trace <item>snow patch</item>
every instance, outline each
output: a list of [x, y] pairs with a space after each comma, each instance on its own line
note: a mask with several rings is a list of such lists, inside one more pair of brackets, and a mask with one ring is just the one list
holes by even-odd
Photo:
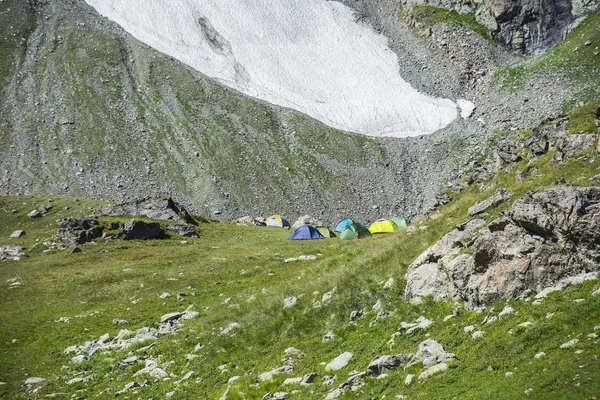
[[470, 101], [462, 99], [458, 100], [457, 99], [457, 104], [460, 110], [460, 112], [461, 118], [466, 119], [470, 117], [473, 113], [475, 109], [475, 104]]
[[397, 55], [387, 47], [387, 39], [364, 24], [357, 22], [353, 10], [338, 2], [323, 0], [170, 0], [85, 0], [97, 11], [120, 25], [137, 39], [178, 60], [223, 84], [255, 98], [300, 111], [335, 128], [375, 136], [405, 137], [429, 134], [449, 124], [457, 117], [457, 106], [452, 100], [430, 97], [420, 93], [399, 76]]

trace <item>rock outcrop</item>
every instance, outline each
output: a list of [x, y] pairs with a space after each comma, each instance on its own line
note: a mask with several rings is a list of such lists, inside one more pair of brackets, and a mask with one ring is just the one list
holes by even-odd
[[101, 229], [100, 231], [98, 220], [94, 218], [83, 218], [79, 219], [75, 218], [67, 218], [60, 222], [57, 234], [58, 239], [68, 247], [75, 247], [92, 241], [101, 235]]
[[494, 0], [472, 1], [437, 0], [403, 0], [403, 4], [407, 7], [426, 5], [444, 8], [463, 14], [475, 13], [475, 18], [478, 23], [486, 27], [493, 36], [501, 43], [510, 47], [514, 50], [524, 53], [531, 53], [545, 50], [562, 40], [572, 25], [584, 16], [598, 8], [598, 2], [578, 0]]
[[[431, 295], [435, 299], [450, 299], [465, 300], [474, 306], [487, 304], [504, 297], [518, 297], [532, 290], [540, 291], [547, 287], [552, 287], [565, 278], [600, 269], [600, 187], [580, 188], [565, 186], [527, 194], [516, 201], [506, 215], [490, 223], [475, 235], [473, 229], [464, 229], [470, 226], [481, 226], [481, 220], [474, 220], [458, 227], [421, 255], [408, 269], [405, 295], [410, 301], [417, 297]], [[459, 251], [468, 246], [472, 248], [472, 253]]]
[[158, 197], [150, 197], [100, 209], [95, 212], [95, 216], [107, 215], [111, 216], [128, 215], [143, 215], [149, 218], [163, 220], [178, 222], [189, 224], [198, 224], [194, 219], [182, 205], [176, 202], [170, 197]]
[[125, 223], [123, 228], [124, 236], [124, 240], [140, 240], [161, 239], [166, 237], [164, 230], [161, 227], [159, 223], [155, 222], [145, 222], [138, 220], [132, 220]]

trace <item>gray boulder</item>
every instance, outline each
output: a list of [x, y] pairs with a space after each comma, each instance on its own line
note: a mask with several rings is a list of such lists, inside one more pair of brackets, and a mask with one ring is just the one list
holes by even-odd
[[165, 233], [158, 222], [146, 222], [138, 220], [132, 220], [125, 223], [124, 226], [123, 231], [125, 235], [124, 240], [139, 240], [162, 239], [166, 237]]
[[95, 215], [99, 217], [103, 215], [115, 216], [124, 215], [143, 215], [149, 218], [179, 222], [196, 225], [197, 223], [184, 207], [176, 202], [170, 197], [163, 197], [157, 196], [155, 197], [150, 197], [103, 208], [96, 211]]
[[[472, 245], [476, 230], [486, 223], [481, 219], [474, 219], [458, 226], [439, 241], [419, 256], [409, 267], [406, 274], [407, 284], [405, 290], [405, 296], [408, 300], [431, 295], [435, 300], [458, 297], [452, 283], [452, 275], [456, 275], [459, 279], [463, 272], [464, 264], [469, 262], [460, 257], [460, 250]], [[456, 267], [457, 259], [461, 264]]]
[[74, 248], [78, 246], [92, 241], [101, 235], [101, 231], [97, 219], [93, 218], [84, 218], [80, 219], [72, 218], [68, 218], [59, 222], [59, 226], [57, 234], [58, 239], [67, 246]]
[[370, 363], [367, 368], [367, 373], [370, 375], [379, 375], [396, 368], [412, 359], [413, 355], [411, 354], [398, 354], [396, 355], [388, 355], [378, 356], [373, 359]]
[[[494, 221], [477, 233], [472, 245], [472, 254], [462, 254], [456, 249], [448, 246], [449, 240], [445, 237], [425, 252], [410, 266], [406, 275], [407, 283], [405, 293], [408, 301], [421, 296], [431, 295], [436, 299], [447, 298], [467, 301], [473, 306], [484, 305], [505, 297], [518, 297], [531, 290], [540, 291], [566, 278], [600, 270], [600, 187], [578, 188], [565, 186], [528, 194], [517, 200], [505, 216]], [[447, 235], [457, 235], [454, 231]], [[446, 255], [440, 256], [443, 249]]]
[[28, 217], [33, 218], [38, 218], [42, 216], [42, 212], [41, 214], [40, 211], [36, 210], [32, 210], [31, 212], [27, 214]]
[[11, 259], [18, 260], [23, 254], [22, 252], [23, 248], [22, 246], [14, 245], [8, 245], [4, 246], [0, 246], [0, 261], [7, 259]]

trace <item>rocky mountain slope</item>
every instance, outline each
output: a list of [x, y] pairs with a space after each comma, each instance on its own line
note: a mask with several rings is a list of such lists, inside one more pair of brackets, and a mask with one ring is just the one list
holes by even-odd
[[370, 138], [333, 129], [297, 112], [261, 102], [224, 87], [196, 71], [138, 42], [114, 23], [102, 17], [83, 1], [28, 1], [4, 0], [0, 5], [2, 48], [0, 120], [1, 162], [0, 194], [54, 193], [122, 201], [168, 193], [197, 213], [224, 218], [280, 212], [294, 216], [308, 213], [330, 223], [349, 213], [365, 220], [398, 214], [417, 215], [431, 208], [439, 191], [487, 152], [487, 138], [516, 129], [529, 129], [547, 117], [558, 114], [565, 104], [587, 104], [596, 70], [581, 70], [576, 78], [566, 74], [560, 67], [528, 75], [525, 85], [513, 81], [515, 69], [502, 66], [519, 60], [503, 46], [477, 33], [479, 25], [455, 19], [455, 15], [442, 10], [442, 19], [429, 9], [399, 7], [394, 1], [347, 2], [356, 12], [357, 20], [389, 38], [389, 46], [398, 56], [399, 74], [416, 89], [432, 96], [472, 100], [477, 108], [470, 118], [460, 119], [433, 135], [414, 138]]

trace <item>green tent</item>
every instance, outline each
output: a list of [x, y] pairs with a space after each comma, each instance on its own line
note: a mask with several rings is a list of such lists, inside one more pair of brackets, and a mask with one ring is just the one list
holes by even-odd
[[405, 217], [394, 217], [390, 219], [396, 224], [399, 229], [406, 229], [410, 223], [410, 222], [409, 218]]
[[394, 221], [390, 220], [381, 219], [374, 222], [373, 222], [369, 228], [368, 228], [370, 232], [374, 234], [377, 233], [387, 233], [392, 232], [398, 228]]
[[364, 226], [358, 223], [354, 222], [344, 229], [340, 234], [340, 239], [342, 240], [361, 239], [367, 237], [372, 236], [368, 229]]
[[337, 237], [336, 235], [330, 228], [326, 227], [320, 227], [316, 229], [326, 238], [333, 238]]

